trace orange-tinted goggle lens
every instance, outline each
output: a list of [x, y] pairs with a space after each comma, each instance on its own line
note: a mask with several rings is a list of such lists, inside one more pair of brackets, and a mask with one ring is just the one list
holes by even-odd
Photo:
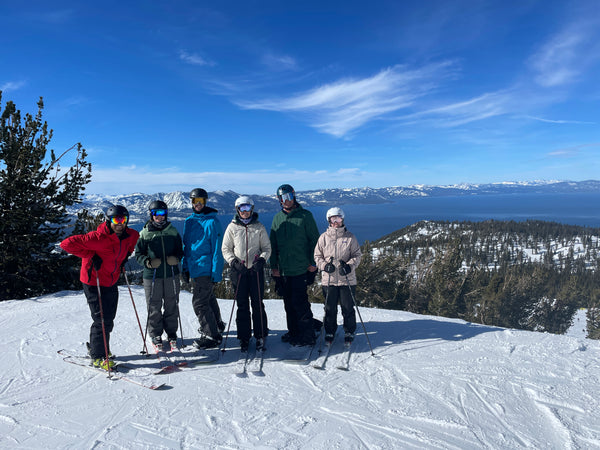
[[112, 224], [127, 224], [128, 220], [128, 216], [114, 216], [110, 218]]
[[194, 197], [196, 198], [192, 198], [192, 202], [194, 205], [199, 204], [206, 205], [206, 198], [200, 197]]

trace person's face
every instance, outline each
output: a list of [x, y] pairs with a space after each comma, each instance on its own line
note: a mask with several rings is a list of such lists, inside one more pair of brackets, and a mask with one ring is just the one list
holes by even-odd
[[126, 216], [116, 216], [111, 218], [111, 222], [110, 225], [112, 230], [116, 235], [120, 236], [125, 230], [127, 226], [128, 217]]
[[343, 218], [340, 216], [331, 216], [329, 220], [331, 226], [335, 228], [339, 228], [343, 226]]
[[161, 223], [166, 221], [167, 215], [167, 210], [165, 209], [154, 209], [151, 211], [152, 215], [152, 219], [154, 222]]
[[252, 212], [252, 206], [248, 204], [243, 204], [239, 206], [238, 210], [241, 218], [246, 219], [247, 219], [251, 216]]
[[193, 198], [192, 201], [193, 208], [195, 212], [199, 212], [202, 210], [206, 203], [206, 200], [207, 199], [198, 197], [199, 198]]
[[295, 201], [294, 203], [295, 198], [293, 193], [287, 193], [281, 195], [280, 201], [283, 208], [283, 209], [288, 210], [292, 210], [295, 205]]

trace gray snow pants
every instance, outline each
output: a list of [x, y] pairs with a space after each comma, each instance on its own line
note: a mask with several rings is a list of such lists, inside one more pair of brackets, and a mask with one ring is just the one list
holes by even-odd
[[147, 304], [148, 318], [148, 329], [151, 337], [160, 336], [165, 332], [168, 338], [176, 338], [178, 327], [178, 299], [180, 288], [180, 282], [179, 277], [169, 277], [167, 278], [155, 278], [153, 285], [153, 279], [144, 279], [143, 281]]

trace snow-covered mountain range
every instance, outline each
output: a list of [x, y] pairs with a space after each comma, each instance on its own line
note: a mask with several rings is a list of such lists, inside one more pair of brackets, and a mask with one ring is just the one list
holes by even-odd
[[[418, 185], [377, 188], [364, 187], [356, 188], [341, 188], [301, 191], [296, 192], [298, 199], [306, 207], [331, 204], [342, 205], [350, 203], [359, 204], [374, 204], [391, 202], [404, 197], [430, 197], [476, 195], [573, 193], [580, 192], [600, 192], [600, 181], [596, 180], [586, 181], [551, 181], [505, 182], [482, 184], [460, 184], [440, 186], [428, 185]], [[147, 216], [148, 203], [159, 198], [169, 205], [169, 213], [172, 218], [186, 218], [190, 212], [189, 192], [177, 191], [168, 193], [159, 192], [150, 194], [138, 193], [117, 196], [111, 195], [85, 195], [81, 204], [74, 205], [69, 211], [74, 213], [84, 208], [94, 214], [102, 213], [112, 204], [121, 204], [127, 207], [133, 215]], [[234, 213], [234, 200], [242, 193], [218, 190], [209, 193], [209, 205], [224, 213]], [[266, 196], [249, 194], [254, 198], [257, 212], [276, 211], [279, 206], [275, 195]]]

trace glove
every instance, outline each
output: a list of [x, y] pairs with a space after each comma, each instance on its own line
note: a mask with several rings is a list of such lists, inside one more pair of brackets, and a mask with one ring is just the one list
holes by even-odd
[[316, 270], [312, 272], [308, 271], [307, 271], [306, 275], [306, 279], [307, 285], [308, 286], [312, 285], [314, 282], [318, 271]]
[[265, 259], [262, 257], [260, 257], [256, 259], [256, 260], [253, 264], [252, 268], [257, 272], [260, 272], [264, 267], [266, 263]]
[[95, 255], [91, 258], [92, 264], [95, 270], [98, 271], [100, 270], [102, 263], [103, 262], [101, 258], [98, 254], [93, 254]]
[[171, 266], [175, 266], [179, 264], [179, 260], [176, 256], [170, 255], [172, 256], [168, 256], [166, 259], [167, 264]]
[[350, 273], [352, 269], [351, 268], [347, 263], [342, 260], [339, 260], [340, 264], [339, 269], [339, 274], [343, 276], [344, 276]]
[[246, 266], [238, 259], [236, 257], [230, 264], [231, 268], [235, 271], [240, 274], [245, 273], [247, 270]]
[[323, 270], [327, 273], [330, 274], [334, 272], [335, 272], [335, 267], [332, 262], [330, 262], [326, 264]]
[[182, 271], [181, 274], [181, 278], [183, 282], [187, 284], [188, 283], [190, 282], [190, 273], [187, 271]]
[[150, 269], [154, 269], [158, 268], [161, 264], [161, 259], [159, 258], [147, 258], [145, 262], [146, 267]]

